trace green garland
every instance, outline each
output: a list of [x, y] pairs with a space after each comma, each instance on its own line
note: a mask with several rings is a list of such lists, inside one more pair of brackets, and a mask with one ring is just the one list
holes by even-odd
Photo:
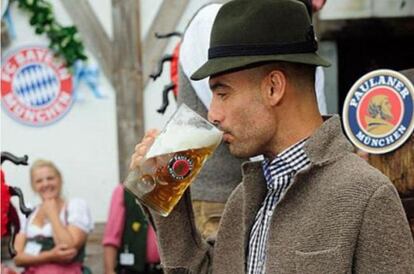
[[70, 67], [78, 60], [87, 60], [87, 57], [84, 52], [84, 48], [83, 44], [80, 40], [77, 28], [74, 26], [62, 27], [56, 20], [53, 13], [53, 9], [51, 4], [45, 0], [17, 0], [19, 8], [27, 11], [31, 14], [30, 21], [30, 25], [34, 26], [36, 34], [41, 34], [46, 33], [46, 34], [50, 40], [49, 48], [53, 49], [57, 54], [62, 56], [66, 61], [68, 67]]

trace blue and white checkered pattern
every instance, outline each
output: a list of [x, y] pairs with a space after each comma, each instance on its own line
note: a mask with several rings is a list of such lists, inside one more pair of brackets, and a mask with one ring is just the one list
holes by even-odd
[[21, 69], [17, 74], [13, 82], [13, 90], [17, 97], [26, 105], [30, 107], [41, 107], [45, 106], [51, 102], [57, 96], [59, 92], [60, 84], [58, 79], [54, 71], [50, 68], [45, 65], [39, 64], [30, 64]]
[[303, 149], [303, 147], [307, 139], [304, 139], [280, 153], [272, 161], [264, 160], [262, 164], [264, 174], [267, 184], [268, 191], [263, 203], [256, 216], [255, 221], [250, 233], [249, 246], [247, 262], [247, 274], [261, 274], [265, 273], [266, 252], [266, 245], [271, 219], [277, 205], [281, 198], [285, 193], [292, 181], [292, 179], [297, 172], [309, 166], [311, 162]]

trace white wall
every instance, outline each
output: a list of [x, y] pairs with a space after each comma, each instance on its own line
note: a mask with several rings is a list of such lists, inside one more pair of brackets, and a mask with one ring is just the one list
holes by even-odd
[[140, 0], [140, 14], [141, 34], [141, 38], [144, 39], [148, 34], [149, 29], [152, 23], [152, 22], [157, 14], [160, 7], [163, 2], [163, 0]]
[[111, 0], [88, 0], [88, 1], [91, 6], [96, 8], [94, 10], [97, 17], [105, 31], [111, 40], [113, 37], [113, 31], [112, 24], [113, 26], [112, 15], [112, 5]]
[[[25, 154], [29, 156], [29, 163], [40, 157], [54, 161], [60, 169], [64, 178], [63, 192], [66, 197], [79, 197], [85, 199], [90, 207], [95, 222], [102, 222], [106, 220], [108, 206], [112, 190], [118, 182], [119, 173], [118, 168], [118, 157], [116, 115], [115, 92], [106, 78], [101, 73], [100, 82], [100, 88], [106, 99], [96, 99], [85, 85], [81, 85], [79, 91], [82, 101], [77, 101], [63, 118], [54, 124], [44, 127], [34, 127], [26, 126], [11, 119], [2, 108], [1, 115], [1, 150], [11, 152], [18, 156]], [[43, 36], [34, 35], [34, 30], [28, 23], [29, 17], [15, 6], [12, 9], [12, 15], [17, 34], [16, 38], [7, 50], [12, 50], [21, 46], [34, 45], [48, 45], [48, 40]], [[38, 199], [31, 189], [29, 179], [29, 167], [15, 166], [7, 161], [3, 166], [8, 184], [20, 187], [23, 191], [26, 199], [32, 205], [37, 203]], [[53, 1], [54, 9], [58, 19], [64, 26], [74, 24], [59, 1]], [[2, 48], [2, 57], [7, 53]], [[89, 59], [93, 63], [97, 60]], [[98, 2], [102, 6], [102, 0]], [[92, 58], [91, 54], [87, 55]]]

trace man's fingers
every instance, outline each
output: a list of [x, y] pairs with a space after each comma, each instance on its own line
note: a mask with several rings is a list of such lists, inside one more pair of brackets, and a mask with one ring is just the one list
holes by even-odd
[[131, 155], [130, 169], [133, 169], [138, 167], [143, 159], [148, 150], [154, 141], [156, 136], [160, 133], [157, 129], [150, 129], [145, 135], [141, 142], [139, 143], [135, 146], [135, 150], [132, 156]]
[[135, 153], [144, 154], [145, 154], [148, 149], [149, 146], [148, 143], [140, 142], [142, 143], [137, 144], [135, 148]]
[[138, 167], [142, 161], [144, 157], [142, 156], [138, 156], [138, 155], [134, 153], [132, 157], [131, 158], [130, 169], [134, 169]]
[[155, 129], [152, 129], [148, 131], [147, 132], [144, 137], [153, 137], [153, 138], [157, 136], [159, 134], [159, 130]]
[[152, 129], [148, 131], [147, 131], [142, 140], [141, 143], [144, 142], [144, 143], [154, 139], [157, 135], [158, 137], [159, 131], [156, 129]]
[[147, 137], [143, 139], [141, 143], [138, 143], [135, 147], [135, 153], [137, 153], [143, 155], [145, 154], [153, 142], [155, 140], [151, 137]]
[[146, 135], [144, 137], [141, 143], [149, 147], [150, 146], [151, 146], [155, 139], [159, 134], [159, 131], [157, 129], [153, 129], [153, 130], [148, 131]]

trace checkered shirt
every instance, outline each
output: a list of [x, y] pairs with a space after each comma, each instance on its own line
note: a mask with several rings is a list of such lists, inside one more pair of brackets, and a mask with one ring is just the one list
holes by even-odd
[[280, 200], [290, 185], [295, 174], [310, 165], [310, 161], [303, 149], [303, 147], [307, 139], [305, 139], [288, 148], [278, 155], [271, 161], [266, 159], [262, 162], [262, 166], [267, 185], [268, 192], [257, 214], [252, 228], [250, 234], [246, 273], [251, 274], [265, 274], [266, 250], [266, 244], [268, 236], [271, 219], [277, 205]]

